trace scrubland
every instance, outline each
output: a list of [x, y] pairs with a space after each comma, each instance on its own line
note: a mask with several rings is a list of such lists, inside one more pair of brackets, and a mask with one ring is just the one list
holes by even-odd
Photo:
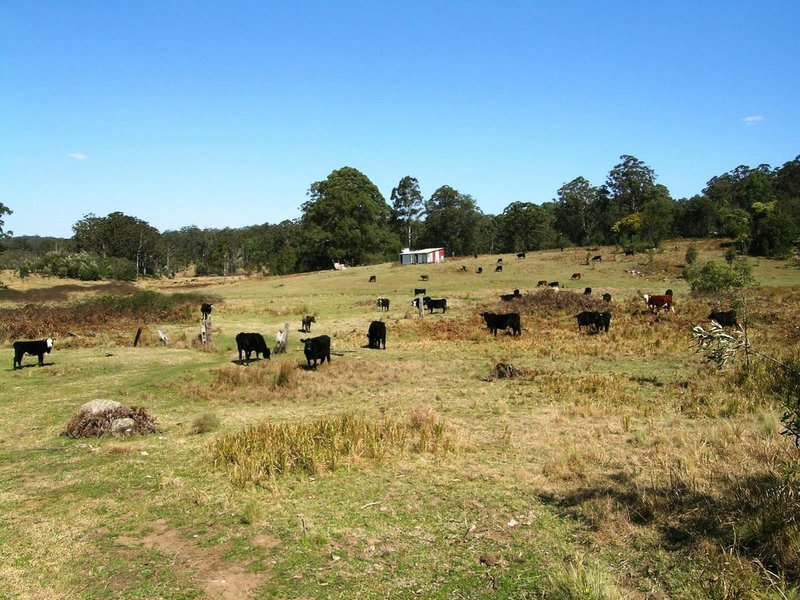
[[[688, 242], [675, 240], [653, 255], [624, 256], [601, 247], [602, 262], [588, 265], [586, 248], [505, 256], [503, 273], [493, 273], [496, 256], [455, 258], [439, 265], [382, 265], [281, 277], [182, 278], [125, 284], [65, 285], [64, 281], [0, 277], [0, 344], [7, 361], [0, 377], [0, 598], [778, 598], [800, 597], [797, 448], [781, 431], [787, 387], [782, 371], [757, 357], [718, 370], [695, 352], [690, 332], [719, 304], [727, 309], [729, 297], [692, 297], [680, 274]], [[797, 365], [800, 270], [796, 263], [750, 259], [759, 285], [746, 291], [749, 331], [754, 348]], [[71, 439], [60, 435], [81, 404], [102, 397], [145, 409], [159, 424], [155, 435]], [[240, 331], [261, 331], [270, 343], [284, 323], [291, 325], [287, 354], [239, 366], [234, 337]], [[306, 368], [298, 329], [304, 314], [317, 315], [311, 335], [330, 334], [334, 359], [315, 370]], [[12, 338], [51, 336], [57, 341], [43, 368], [25, 356], [23, 369], [12, 370]], [[602, 305], [602, 292], [612, 293], [610, 332], [580, 334], [573, 315]], [[523, 336], [490, 335], [478, 313], [513, 309], [522, 315]], [[415, 286], [448, 300], [448, 312], [420, 317], [410, 303]], [[661, 293], [674, 289], [675, 314], [647, 314], [640, 293]], [[200, 301], [214, 300], [212, 345], [199, 345]], [[382, 318], [387, 324], [387, 350], [365, 349], [368, 323]], [[697, 242], [701, 261], [723, 258], [719, 241]], [[558, 293], [535, 288], [542, 278], [567, 286]], [[502, 304], [498, 297], [517, 288], [524, 299]], [[498, 377], [498, 365], [513, 365], [515, 377]], [[391, 299], [388, 313], [375, 306], [378, 295]], [[166, 348], [157, 341], [159, 328], [171, 339]], [[137, 328], [144, 329], [137, 348], [132, 343]]]

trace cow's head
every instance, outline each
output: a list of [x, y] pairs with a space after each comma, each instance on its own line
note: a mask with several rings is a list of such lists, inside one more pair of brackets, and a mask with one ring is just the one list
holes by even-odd
[[643, 298], [645, 302], [645, 303], [649, 304], [650, 296], [649, 294], [643, 294]]
[[52, 338], [48, 338], [44, 341], [46, 341], [46, 348], [48, 353], [52, 350], [53, 344], [53, 340]]

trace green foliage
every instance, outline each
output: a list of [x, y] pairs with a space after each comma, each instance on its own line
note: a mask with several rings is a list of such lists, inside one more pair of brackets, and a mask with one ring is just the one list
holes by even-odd
[[552, 211], [545, 207], [530, 203], [514, 202], [507, 207], [498, 219], [497, 252], [508, 252], [533, 251], [554, 247], [555, 242], [555, 234]]
[[74, 279], [85, 281], [96, 281], [102, 279], [131, 281], [136, 279], [136, 265], [127, 259], [110, 257], [104, 259], [88, 252], [64, 253], [55, 251], [48, 253], [38, 259], [22, 263], [18, 268], [18, 273], [22, 279], [33, 273], [45, 276]]
[[560, 187], [557, 193], [558, 197], [554, 209], [554, 225], [557, 230], [562, 233], [573, 243], [577, 245], [582, 245], [587, 243], [589, 235], [589, 216], [590, 208], [597, 198], [597, 188], [593, 186], [584, 177], [579, 177]]
[[752, 268], [744, 257], [735, 258], [730, 266], [713, 261], [709, 261], [699, 267], [695, 264], [687, 266], [684, 272], [684, 278], [689, 282], [692, 294], [705, 294], [720, 293], [749, 286], [755, 284], [752, 272]]
[[3, 215], [8, 214], [12, 214], [12, 211], [1, 202], [0, 203], [0, 239], [7, 237], [11, 233], [5, 233], [3, 228], [4, 224]]
[[395, 256], [400, 244], [397, 238], [390, 230], [388, 224], [390, 209], [377, 187], [362, 172], [350, 167], [344, 167], [331, 173], [326, 180], [313, 183], [307, 192], [311, 199], [302, 205], [303, 251], [301, 261], [306, 269], [330, 268], [333, 261], [355, 265], [364, 264], [368, 253], [378, 254], [387, 258]]
[[482, 234], [485, 217], [471, 196], [461, 193], [449, 186], [445, 185], [437, 189], [425, 204], [426, 216], [423, 244], [430, 246], [443, 246], [448, 255], [466, 255], [489, 250]]
[[401, 237], [408, 248], [412, 248], [412, 225], [417, 222], [417, 217], [422, 211], [424, 207], [423, 198], [419, 188], [419, 184], [416, 178], [405, 176], [391, 192], [392, 212], [391, 221], [397, 228], [396, 233]]
[[642, 224], [642, 215], [638, 213], [633, 213], [621, 219], [613, 224], [611, 230], [620, 244], [636, 236], [641, 228]]

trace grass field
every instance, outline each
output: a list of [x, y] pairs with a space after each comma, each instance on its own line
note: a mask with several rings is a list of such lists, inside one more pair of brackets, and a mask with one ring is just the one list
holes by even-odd
[[[42, 368], [29, 356], [13, 371], [11, 340], [3, 340], [0, 393], [0, 598], [548, 598], [800, 598], [800, 552], [797, 448], [780, 433], [783, 389], [779, 370], [756, 358], [748, 371], [740, 361], [720, 372], [695, 353], [690, 333], [724, 297], [692, 297], [680, 274], [688, 242], [676, 240], [654, 255], [622, 256], [607, 248], [528, 253], [526, 260], [505, 255], [503, 273], [494, 273], [495, 257], [463, 258], [426, 266], [379, 265], [282, 277], [184, 278], [124, 284], [79, 284], [1, 274], [0, 309], [15, 311], [31, 303], [60, 310], [55, 347]], [[795, 262], [751, 260], [759, 286], [748, 291], [749, 329], [755, 348], [784, 360], [798, 361], [800, 270]], [[212, 348], [198, 347], [199, 303], [190, 320], [110, 320], [89, 330], [69, 313], [83, 299], [138, 291], [197, 295], [214, 301]], [[145, 408], [160, 425], [155, 435], [70, 439], [60, 434], [82, 404], [101, 397]], [[270, 343], [284, 323], [291, 325], [287, 354], [239, 366], [234, 337], [240, 331], [261, 331]], [[612, 294], [610, 333], [579, 334], [574, 316], [585, 286]], [[518, 288], [526, 297], [514, 303], [522, 316], [523, 336], [490, 335], [478, 313], [509, 308], [497, 298]], [[312, 334], [332, 336], [333, 361], [314, 370], [305, 368], [299, 318], [316, 314]], [[295, 443], [318, 447], [327, 436], [341, 436], [297, 468], [271, 469], [255, 448], [263, 440], [265, 454]], [[410, 303], [415, 286], [448, 301], [448, 313], [419, 316]], [[640, 293], [660, 293], [674, 289], [676, 313], [655, 317], [646, 313]], [[365, 349], [368, 323], [379, 318], [387, 322], [387, 350]], [[699, 242], [700, 260], [723, 259], [719, 241]], [[492, 378], [498, 362], [516, 366], [517, 378]], [[535, 288], [541, 278], [567, 286], [557, 294]], [[375, 306], [378, 295], [391, 299], [388, 313]], [[170, 336], [169, 347], [158, 345], [157, 329]], [[137, 326], [145, 330], [138, 348], [132, 344]], [[586, 264], [588, 255], [603, 254], [602, 263]]]

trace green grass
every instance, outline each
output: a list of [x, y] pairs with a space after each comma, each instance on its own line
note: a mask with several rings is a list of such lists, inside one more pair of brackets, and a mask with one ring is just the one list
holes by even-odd
[[[522, 261], [506, 255], [503, 273], [492, 273], [495, 257], [453, 259], [441, 265], [402, 267], [389, 264], [284, 277], [202, 279], [201, 295], [215, 297], [213, 350], [200, 352], [193, 344], [200, 320], [151, 323], [173, 339], [172, 345], [131, 348], [134, 330], [98, 331], [96, 338], [59, 338], [44, 367], [29, 366], [12, 372], [10, 342], [1, 346], [7, 361], [0, 383], [0, 598], [191, 598], [212, 597], [271, 598], [475, 598], [490, 595], [508, 598], [644, 598], [649, 592], [677, 598], [793, 597], [798, 575], [793, 549], [799, 544], [792, 523], [768, 536], [763, 525], [793, 511], [795, 479], [769, 479], [790, 469], [797, 453], [779, 433], [780, 406], [768, 376], [759, 370], [748, 380], [705, 366], [691, 346], [690, 325], [702, 323], [717, 298], [691, 298], [679, 275], [687, 242], [673, 242], [655, 256], [616, 257], [604, 247], [602, 264], [584, 266], [585, 249], [531, 253]], [[283, 432], [313, 422], [333, 422], [343, 414], [358, 415], [366, 424], [422, 422], [434, 414], [454, 444], [450, 453], [388, 450], [382, 461], [357, 453], [342, 459], [334, 470], [299, 471], [251, 484], [234, 481], [214, 464], [214, 446], [263, 425]], [[477, 313], [506, 308], [497, 297], [516, 288], [530, 295], [541, 278], [568, 284], [559, 294], [580, 293], [585, 286], [614, 295], [610, 334], [579, 335], [572, 313], [533, 305], [522, 310], [523, 336], [490, 336]], [[753, 269], [764, 287], [752, 293], [752, 331], [759, 348], [781, 356], [792, 353], [800, 271], [789, 263], [759, 260]], [[81, 404], [97, 397], [144, 408], [158, 420], [159, 434], [143, 437], [70, 440], [59, 435]], [[239, 331], [261, 331], [270, 345], [286, 321], [291, 325], [287, 354], [239, 367], [234, 338]], [[312, 334], [332, 336], [333, 363], [307, 371], [298, 329], [303, 314], [317, 315]], [[11, 288], [0, 301], [12, 310], [60, 283], [36, 280], [20, 283], [4, 276]], [[657, 319], [645, 313], [638, 292], [660, 292], [675, 289], [677, 313]], [[432, 297], [448, 297], [448, 314], [419, 317], [409, 304], [415, 287], [426, 287]], [[54, 290], [49, 300], [59, 307], [103, 291], [95, 286]], [[387, 322], [387, 350], [365, 349], [367, 327], [374, 318]], [[486, 380], [500, 360], [522, 368], [525, 374], [515, 379]], [[139, 287], [171, 294], [199, 283], [140, 282]], [[712, 241], [699, 243], [700, 260], [721, 259], [723, 250]], [[391, 311], [382, 313], [374, 304], [380, 294], [391, 299]], [[762, 490], [775, 500], [753, 503]]]

